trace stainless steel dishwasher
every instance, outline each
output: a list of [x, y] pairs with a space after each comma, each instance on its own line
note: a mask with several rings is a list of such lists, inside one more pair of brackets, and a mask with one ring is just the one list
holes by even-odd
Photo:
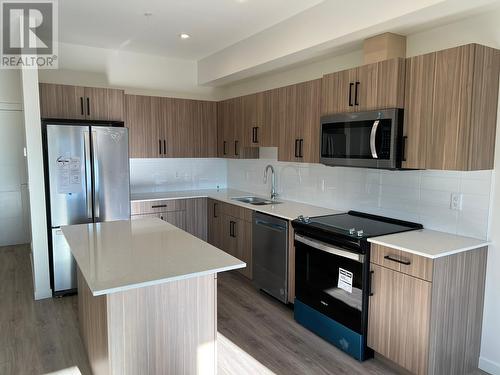
[[283, 219], [257, 212], [253, 212], [252, 242], [253, 259], [253, 282], [256, 287], [285, 303], [288, 302], [288, 221]]

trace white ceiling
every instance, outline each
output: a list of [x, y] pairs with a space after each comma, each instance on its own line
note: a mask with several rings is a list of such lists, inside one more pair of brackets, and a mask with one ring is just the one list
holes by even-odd
[[[68, 43], [166, 56], [173, 58], [197, 60], [223, 49], [300, 13], [322, 2], [323, 0], [150, 0], [61, 0], [59, 4], [59, 41]], [[181, 33], [191, 34], [191, 39], [182, 40], [177, 36]], [[152, 16], [148, 17], [144, 16], [144, 12], [151, 12]]]

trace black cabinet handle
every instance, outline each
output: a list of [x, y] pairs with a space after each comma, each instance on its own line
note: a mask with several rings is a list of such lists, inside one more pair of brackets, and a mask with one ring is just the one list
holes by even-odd
[[162, 153], [162, 146], [160, 138], [159, 140], [159, 155], [163, 154]]
[[217, 210], [218, 205], [219, 204], [215, 203], [213, 205], [213, 217], [216, 218], [218, 217], [216, 213], [216, 208]]
[[90, 101], [88, 97], [86, 98], [87, 108], [87, 115], [90, 115]]
[[83, 97], [80, 97], [81, 110], [81, 114], [83, 117], [84, 113], [84, 102]]
[[258, 129], [260, 128], [256, 127], [253, 127], [252, 130], [252, 143], [258, 143]]
[[164, 155], [168, 154], [167, 153], [166, 145], [166, 141], [164, 138], [163, 143]]
[[167, 206], [167, 204], [162, 204], [160, 205], [153, 205], [150, 207], [155, 208], [166, 208]]
[[303, 158], [303, 146], [304, 140], [302, 139], [300, 139], [299, 144], [299, 157], [302, 158]]
[[353, 104], [358, 105], [359, 105], [358, 96], [359, 91], [358, 88], [360, 84], [361, 83], [357, 81], [355, 84], [355, 103]]
[[401, 157], [402, 161], [407, 161], [406, 156], [406, 148], [407, 144], [408, 136], [403, 136], [401, 148]]
[[237, 227], [236, 224], [238, 223], [233, 221], [233, 237], [236, 238], [237, 236]]
[[223, 141], [223, 155], [227, 155], [227, 151], [226, 148], [227, 142], [225, 141]]
[[352, 90], [354, 85], [355, 84], [351, 82], [350, 84], [349, 82], [349, 106], [353, 106], [352, 99]]
[[403, 260], [395, 258], [389, 255], [387, 255], [383, 258], [394, 262], [396, 262], [405, 265], [410, 265], [411, 263], [411, 262], [407, 260]]
[[239, 141], [236, 140], [234, 143], [234, 148], [235, 146], [234, 152], [235, 156], [239, 156]]
[[230, 221], [230, 237], [235, 237], [234, 232], [234, 226], [235, 222], [234, 221]]
[[295, 148], [294, 155], [297, 159], [299, 156], [299, 139], [296, 139], [295, 142]]
[[374, 295], [372, 287], [373, 283], [373, 277], [374, 271], [372, 270], [370, 270], [370, 275], [369, 284], [370, 282], [369, 289], [369, 296], [373, 296]]

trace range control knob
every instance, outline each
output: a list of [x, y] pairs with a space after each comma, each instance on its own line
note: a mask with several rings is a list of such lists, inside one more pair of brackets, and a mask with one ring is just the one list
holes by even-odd
[[349, 234], [352, 235], [354, 235], [356, 233], [356, 229], [354, 228], [350, 228], [349, 230]]
[[305, 223], [307, 224], [311, 222], [311, 221], [310, 217], [306, 216], [304, 216], [303, 219], [304, 223]]
[[358, 238], [359, 237], [363, 237], [364, 233], [364, 231], [362, 230], [358, 230], [357, 233]]

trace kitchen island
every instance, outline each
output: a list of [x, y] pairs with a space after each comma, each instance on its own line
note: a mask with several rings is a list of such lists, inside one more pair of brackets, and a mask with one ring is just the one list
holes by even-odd
[[121, 221], [65, 226], [62, 230], [77, 264], [78, 272], [78, 302], [80, 330], [87, 352], [94, 375], [109, 374], [216, 374], [216, 354], [217, 316], [216, 311], [217, 273], [245, 267], [245, 263], [172, 225], [154, 217], [131, 221]]

